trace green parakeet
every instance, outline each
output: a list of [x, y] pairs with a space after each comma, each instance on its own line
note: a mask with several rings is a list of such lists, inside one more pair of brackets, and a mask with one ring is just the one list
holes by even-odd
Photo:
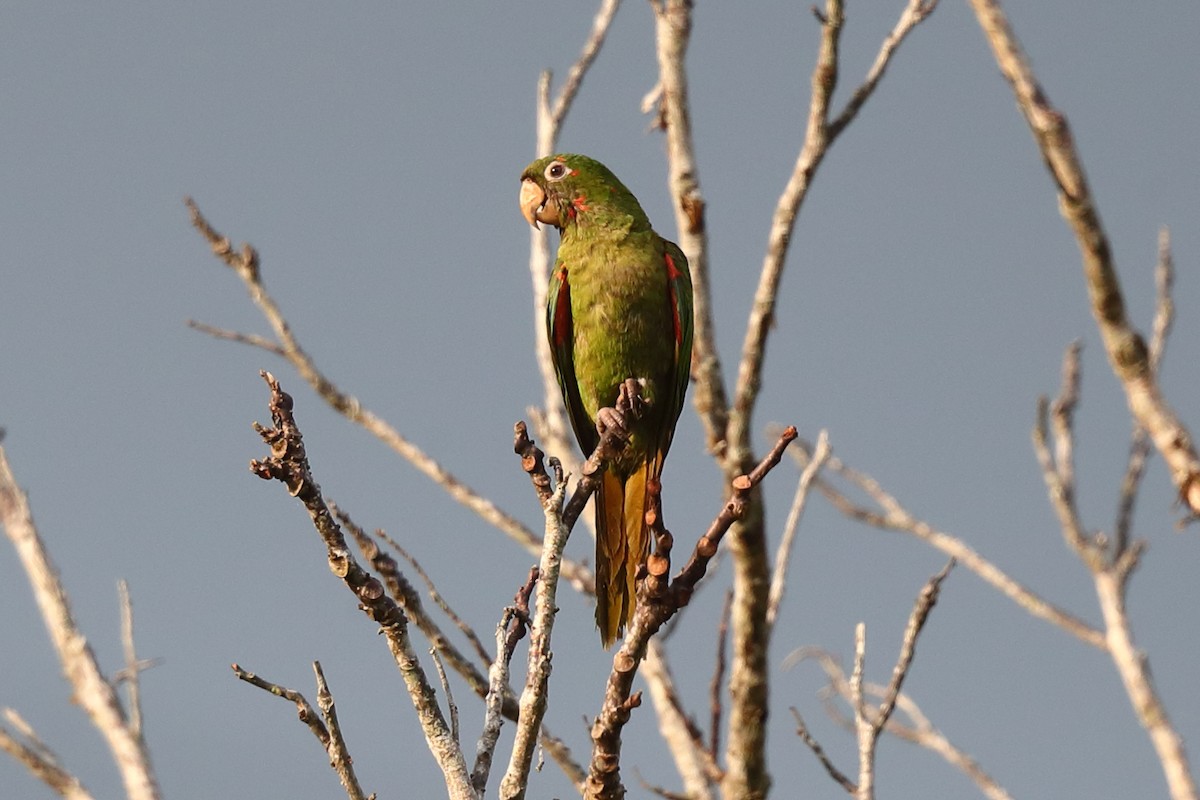
[[656, 234], [636, 198], [607, 167], [591, 158], [575, 154], [559, 154], [534, 161], [522, 173], [519, 199], [522, 213], [534, 228], [539, 221], [558, 228], [561, 240], [549, 283], [546, 315], [547, 333], [559, 383], [574, 432], [586, 456], [598, 445], [597, 416], [600, 409], [614, 407], [623, 381], [635, 379], [648, 406], [641, 418], [630, 423], [628, 444], [603, 474], [596, 498], [596, 619], [605, 648], [622, 634], [635, 609], [635, 574], [648, 555], [651, 541], [644, 519], [647, 506], [646, 481], [659, 478], [683, 404], [690, 372], [693, 319], [692, 287], [687, 260], [678, 246]]

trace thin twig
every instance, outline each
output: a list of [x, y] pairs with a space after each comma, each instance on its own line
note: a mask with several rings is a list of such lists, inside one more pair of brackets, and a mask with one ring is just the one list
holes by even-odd
[[[1064, 537], [1071, 548], [1089, 561], [1088, 567], [1102, 568], [1107, 556], [1103, 548], [1089, 547], [1089, 536], [1085, 531], [1076, 506], [1074, 492], [1073, 439], [1071, 435], [1072, 413], [1078, 399], [1079, 385], [1079, 344], [1074, 342], [1065, 352], [1062, 367], [1063, 381], [1059, 397], [1053, 404], [1053, 410], [1045, 397], [1039, 398], [1037, 406], [1037, 420], [1033, 433], [1033, 443], [1052, 505], [1058, 517]], [[1050, 446], [1048, 421], [1052, 413], [1054, 422], [1054, 448]], [[1100, 559], [1093, 564], [1090, 559]]]
[[855, 90], [843, 111], [831, 123], [830, 104], [839, 76], [839, 45], [844, 16], [843, 0], [826, 0], [822, 23], [822, 37], [816, 64], [811, 77], [812, 95], [804, 139], [792, 173], [776, 206], [757, 288], [742, 347], [728, 433], [729, 446], [736, 451], [730, 456], [736, 460], [751, 448], [752, 415], [761, 384], [767, 337], [774, 325], [777, 299], [796, 220], [816, 173], [831, 145], [850, 123], [873, 93], [899, 46], [910, 33], [936, 9], [937, 0], [909, 0], [897, 23], [885, 39], [865, 81]]
[[319, 661], [314, 661], [313, 666], [318, 693], [318, 705], [325, 723], [329, 738], [326, 749], [330, 759], [330, 764], [337, 774], [350, 800], [368, 800], [359, 783], [353, 768], [353, 760], [349, 752], [337, 715], [336, 706]]
[[[364, 558], [369, 561], [387, 588], [389, 594], [400, 606], [407, 619], [416, 625], [449, 666], [465, 680], [475, 694], [482, 698], [488, 693], [488, 680], [479, 667], [472, 663], [445, 634], [426, 609], [419, 594], [399, 568], [394, 559], [380, 548], [376, 540], [384, 541], [405, 556], [405, 551], [382, 530], [376, 530], [374, 538], [356, 524], [344, 510], [331, 501], [326, 501], [331, 513], [352, 536]], [[517, 710], [515, 698], [510, 693], [505, 702], [505, 713], [511, 719], [516, 720]], [[424, 579], [432, 594], [440, 598], [428, 576], [410, 558], [409, 562]], [[457, 624], [462, 623], [443, 600], [440, 605]], [[475, 633], [466, 627], [469, 639]], [[461, 630], [466, 624], [459, 624]]]
[[276, 342], [266, 337], [254, 334], [248, 334], [214, 326], [195, 320], [188, 320], [186, 324], [191, 328], [216, 339], [238, 343], [261, 349], [267, 352], [286, 359], [288, 355], [286, 350]]
[[789, 708], [796, 723], [796, 732], [800, 739], [814, 754], [832, 779], [850, 794], [856, 794], [857, 790], [856, 784], [835, 766], [823, 748], [810, 732], [798, 710], [794, 706]]
[[452, 739], [461, 749], [461, 744], [458, 709], [453, 697], [452, 692], [442, 660], [437, 647], [430, 647], [428, 651], [434, 664], [442, 689], [446, 696], [446, 701], [450, 722], [450, 730]]
[[[485, 722], [476, 750], [476, 756], [471, 775], [472, 784], [481, 798], [485, 792], [507, 703], [512, 694], [509, 684], [510, 665], [517, 646], [530, 625], [529, 599], [536, 587], [539, 575], [538, 567], [530, 569], [529, 577], [514, 598], [514, 605], [506, 608], [496, 632], [497, 654], [489, 669], [489, 691], [485, 699]], [[539, 744], [561, 768], [572, 785], [581, 786], [585, 776], [582, 768], [574, 759], [569, 749], [562, 741], [554, 737], [543, 724], [539, 738]]]
[[[488, 656], [478, 636], [471, 626], [457, 614], [434, 584], [431, 578], [414, 556], [395, 539], [381, 529], [376, 529], [374, 533], [375, 538], [391, 547], [413, 570], [425, 585], [427, 594], [430, 598], [464, 636], [472, 648], [485, 664], [488, 660]], [[439, 643], [439, 649], [446, 650]]]
[[708, 747], [709, 754], [714, 761], [718, 758], [723, 704], [722, 696], [727, 668], [727, 655], [729, 624], [732, 604], [732, 592], [727, 592], [723, 606], [717, 631], [717, 648], [715, 665], [709, 691], [710, 703], [710, 735]]
[[121, 613], [121, 638], [126, 667], [122, 671], [127, 693], [127, 703], [130, 731], [146, 746], [142, 722], [142, 711], [140, 697], [140, 672], [149, 662], [139, 660], [137, 656], [133, 628], [133, 613], [132, 602], [127, 582], [122, 578], [118, 583], [118, 591]]
[[767, 625], [773, 627], [777, 617], [787, 583], [790, 560], [797, 531], [813, 482], [833, 451], [829, 448], [827, 432], [823, 429], [819, 435], [813, 455], [802, 471], [779, 545], [776, 552], [767, 613]]
[[[784, 663], [785, 669], [808, 658], [817, 658], [822, 664], [836, 692], [850, 705], [852, 714], [844, 722], [855, 734], [858, 756], [858, 779], [856, 784], [834, 767], [804, 727], [796, 711], [802, 738], [824, 764], [831, 777], [859, 800], [872, 800], [875, 796], [875, 768], [877, 744], [881, 733], [887, 726], [902, 696], [902, 687], [912, 666], [917, 641], [933, 607], [937, 601], [941, 585], [955, 564], [952, 558], [942, 569], [925, 583], [915, 602], [904, 631], [900, 650], [887, 687], [873, 693], [865, 680], [866, 634], [865, 623], [857, 623], [855, 630], [854, 664], [850, 677], [846, 680], [835, 660], [824, 651], [802, 648], [790, 654]], [[869, 707], [865, 699], [871, 694], [877, 694], [881, 699], [877, 706]]]
[[938, 599], [942, 583], [956, 564], [951, 558], [942, 569], [928, 580], [920, 592], [912, 610], [902, 638], [901, 649], [885, 694], [876, 712], [873, 724], [876, 736], [891, 717], [904, 682], [910, 670], [915, 653], [917, 640], [927, 621], [929, 615]]
[[353, 762], [337, 722], [336, 709], [319, 663], [314, 661], [313, 666], [318, 688], [318, 703], [322, 713], [318, 714], [301, 692], [269, 681], [254, 673], [246, 670], [235, 663], [230, 666], [238, 679], [292, 703], [296, 706], [298, 719], [309, 728], [329, 757], [331, 766], [338, 776], [350, 800], [366, 800], [367, 796], [361, 788], [353, 769]]
[[506, 609], [496, 630], [496, 655], [489, 671], [489, 691], [486, 697], [484, 726], [476, 750], [476, 756], [471, 775], [472, 786], [481, 798], [484, 794], [503, 720], [501, 710], [506, 689], [509, 679], [509, 666], [514, 651], [506, 644], [508, 637], [508, 627], [516, 611], [511, 607]]

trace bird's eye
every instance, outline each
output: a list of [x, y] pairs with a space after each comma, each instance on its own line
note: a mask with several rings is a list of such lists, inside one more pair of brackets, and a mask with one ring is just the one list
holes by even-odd
[[548, 165], [544, 173], [545, 177], [551, 181], [557, 181], [561, 180], [567, 176], [569, 171], [564, 162], [555, 160]]

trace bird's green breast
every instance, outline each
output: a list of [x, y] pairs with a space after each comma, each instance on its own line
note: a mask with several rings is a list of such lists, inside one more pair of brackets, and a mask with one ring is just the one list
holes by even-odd
[[671, 372], [675, 349], [673, 319], [662, 241], [653, 231], [626, 232], [614, 238], [565, 237], [558, 253], [570, 287], [575, 375], [584, 411], [593, 424], [599, 407], [614, 406], [620, 385], [628, 377], [643, 381], [642, 397], [651, 404], [644, 418], [634, 425], [626, 459], [640, 461], [648, 454], [657, 450], [664, 421], [662, 415], [671, 387]]

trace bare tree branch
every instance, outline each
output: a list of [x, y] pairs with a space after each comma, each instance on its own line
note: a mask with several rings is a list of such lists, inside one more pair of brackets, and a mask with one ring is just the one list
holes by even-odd
[[709, 275], [707, 231], [705, 221], [705, 202], [701, 191], [692, 135], [685, 57], [690, 38], [692, 0], [650, 0], [656, 23], [656, 50], [659, 66], [659, 77], [656, 93], [667, 144], [668, 181], [676, 218], [678, 243], [688, 259], [693, 287], [694, 323], [692, 368], [694, 380], [693, 402], [706, 431], [708, 450], [722, 459], [725, 453], [728, 418], [728, 401], [717, 347]]
[[556, 610], [556, 591], [562, 555], [570, 530], [564, 522], [563, 506], [567, 482], [560, 480], [551, 496], [542, 503], [545, 520], [545, 545], [539, 567], [534, 616], [532, 621], [526, 683], [519, 702], [520, 709], [512, 754], [507, 771], [500, 785], [499, 796], [505, 800], [524, 798], [534, 749], [547, 705], [548, 685], [551, 668], [551, 638]]
[[104, 675], [86, 638], [75, 622], [66, 590], [35, 525], [26, 495], [17, 483], [4, 448], [0, 445], [0, 520], [21, 561], [64, 674], [73, 689], [73, 701], [81, 707], [106, 741], [122, 780], [128, 800], [154, 800], [159, 797], [159, 790], [147, 748], [138, 731], [133, 728], [112, 684]]
[[853, 667], [849, 682], [850, 702], [853, 712], [853, 727], [856, 735], [859, 771], [855, 792], [856, 800], [874, 800], [874, 782], [875, 748], [878, 733], [868, 715], [864, 691], [866, 644], [866, 624], [860, 621], [855, 628], [855, 642]]
[[791, 555], [795, 538], [811, 487], [819, 471], [831, 454], [826, 430], [821, 430], [813, 455], [802, 471], [779, 545], [776, 552], [767, 613], [767, 625], [773, 627], [776, 621], [786, 586]]
[[364, 794], [359, 784], [353, 768], [353, 761], [348, 750], [339, 722], [334, 701], [319, 661], [314, 661], [313, 665], [318, 691], [318, 705], [329, 732], [329, 741], [327, 747], [331, 765], [338, 774], [339, 779], [351, 800], [365, 800]]
[[714, 797], [711, 786], [714, 779], [716, 766], [703, 747], [699, 731], [684, 710], [675, 686], [660, 637], [649, 640], [646, 656], [639, 671], [647, 684], [658, 721], [659, 732], [671, 753], [683, 785], [684, 794], [691, 800], [710, 800]]
[[824, 749], [814, 737], [809, 730], [798, 710], [794, 706], [790, 708], [796, 723], [797, 729], [796, 731], [801, 740], [813, 753], [831, 778], [850, 794], [854, 795], [857, 791], [856, 783], [839, 770], [833, 763]]
[[157, 665], [158, 659], [138, 659], [134, 639], [132, 601], [127, 582], [122, 579], [117, 582], [121, 613], [121, 637], [126, 666], [114, 676], [115, 681], [126, 685], [130, 729], [142, 743], [142, 747], [146, 746], [144, 732], [140, 693], [140, 672]]
[[727, 592], [725, 598], [717, 631], [717, 649], [713, 675], [710, 685], [710, 735], [708, 749], [709, 755], [715, 763], [720, 751], [721, 723], [723, 710], [722, 693], [725, 683], [728, 661], [727, 652], [729, 633], [729, 623], [732, 605], [732, 592]]
[[801, 739], [810, 748], [825, 767], [831, 778], [859, 800], [872, 800], [875, 796], [875, 755], [879, 736], [888, 725], [902, 695], [901, 689], [912, 665], [917, 640], [938, 597], [942, 583], [955, 564], [952, 558], [942, 570], [928, 580], [917, 597], [905, 628], [900, 651], [887, 687], [875, 693], [882, 699], [877, 706], [869, 707], [865, 699], [872, 692], [865, 679], [866, 631], [862, 622], [856, 624], [854, 666], [848, 681], [830, 654], [811, 648], [800, 648], [789, 655], [784, 663], [786, 669], [806, 659], [815, 658], [821, 662], [835, 690], [851, 706], [852, 716], [844, 719], [845, 725], [855, 733], [858, 753], [858, 782], [854, 782], [834, 766], [824, 751], [808, 731], [797, 711], [793, 709]]
[[489, 686], [485, 706], [486, 710], [484, 727], [477, 745], [475, 762], [472, 771], [472, 783], [478, 795], [483, 798], [502, 723], [502, 713], [504, 700], [509, 691], [509, 669], [518, 642], [524, 636], [529, 620], [528, 601], [536, 586], [539, 574], [536, 567], [531, 569], [528, 579], [516, 595], [514, 605], [506, 608], [496, 631], [496, 655], [489, 668]]
[[391, 599], [382, 583], [361, 566], [354, 557], [311, 472], [301, 433], [292, 414], [293, 401], [270, 373], [262, 372], [271, 393], [269, 405], [273, 427], [266, 428], [256, 423], [255, 428], [272, 452], [268, 458], [251, 461], [250, 470], [261, 478], [283, 482], [290, 494], [302, 502], [325, 546], [330, 569], [355, 595], [363, 612], [378, 624], [404, 680], [430, 750], [442, 771], [450, 797], [456, 800], [474, 800], [475, 795], [462, 751], [455, 740], [438, 704], [435, 691], [426, 678], [408, 635], [408, 622], [402, 609]]
[[1030, 128], [1058, 192], [1060, 210], [1075, 234], [1082, 256], [1085, 277], [1093, 311], [1111, 367], [1122, 386], [1132, 416], [1147, 431], [1168, 466], [1179, 495], [1193, 515], [1200, 514], [1200, 464], [1190, 432], [1163, 398], [1145, 341], [1129, 321], [1111, 248], [1064, 114], [1051, 105], [1021, 49], [1014, 32], [997, 0], [970, 0], [1002, 73], [1011, 85], [1016, 101]]
[[892, 714], [904, 682], [910, 670], [915, 653], [916, 642], [927, 621], [929, 615], [938, 599], [942, 583], [955, 565], [955, 561], [951, 558], [944, 567], [927, 581], [915, 602], [903, 635], [901, 649], [886, 691], [878, 707], [873, 725], [877, 736]]

